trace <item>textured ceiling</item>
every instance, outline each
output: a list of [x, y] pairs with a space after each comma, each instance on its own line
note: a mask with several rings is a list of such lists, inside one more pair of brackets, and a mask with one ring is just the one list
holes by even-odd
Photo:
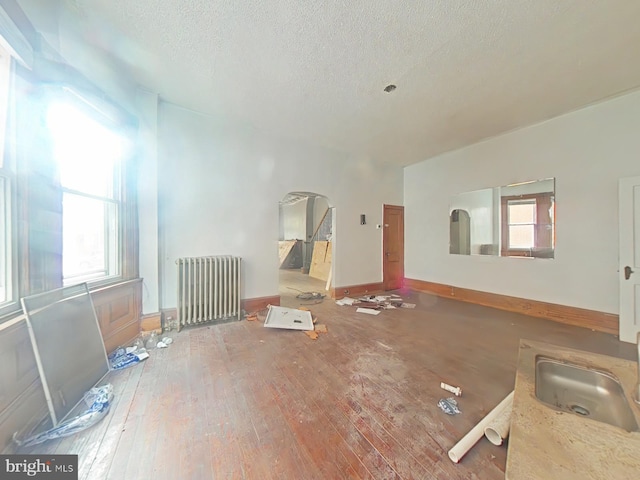
[[[515, 128], [529, 125], [601, 99], [640, 86], [640, 1], [636, 0], [403, 0], [354, 0], [309, 2], [297, 0], [61, 0], [62, 10], [73, 13], [78, 30], [85, 40], [113, 55], [126, 66], [139, 84], [184, 107], [247, 122], [280, 136], [298, 138], [404, 166]], [[382, 90], [389, 83], [397, 84], [397, 90], [389, 95]]]

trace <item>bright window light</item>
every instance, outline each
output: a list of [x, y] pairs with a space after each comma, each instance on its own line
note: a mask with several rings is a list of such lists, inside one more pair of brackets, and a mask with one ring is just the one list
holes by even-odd
[[102, 124], [84, 110], [68, 103], [53, 102], [48, 109], [47, 122], [63, 193], [63, 280], [65, 285], [113, 276], [119, 274], [119, 223], [118, 218], [120, 202], [119, 173], [120, 163], [128, 153], [128, 142], [126, 138]]

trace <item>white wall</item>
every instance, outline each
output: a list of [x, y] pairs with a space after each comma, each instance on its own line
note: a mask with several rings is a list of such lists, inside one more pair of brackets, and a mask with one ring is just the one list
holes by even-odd
[[[162, 308], [168, 308], [176, 306], [176, 258], [183, 256], [230, 254], [243, 256], [244, 268], [243, 298], [254, 298], [278, 294], [278, 266], [277, 243], [279, 231], [279, 202], [287, 192], [308, 191], [327, 196], [335, 211], [334, 285], [342, 286], [382, 281], [382, 245], [381, 230], [375, 230], [375, 223], [382, 223], [382, 203], [402, 204], [402, 169], [374, 166], [366, 159], [354, 158], [342, 153], [298, 142], [274, 139], [253, 129], [189, 111], [167, 103], [161, 103], [159, 110], [159, 181], [160, 203]], [[371, 220], [364, 226], [359, 225], [359, 216], [363, 212]]]
[[[612, 313], [618, 313], [618, 211], [617, 180], [622, 177], [640, 175], [640, 92], [636, 91], [527, 128], [512, 132], [405, 168], [404, 193], [406, 236], [405, 277]], [[556, 177], [556, 215], [557, 241], [554, 259], [520, 259], [499, 257], [448, 255], [449, 204], [452, 196], [463, 192], [548, 177]]]
[[280, 240], [306, 240], [307, 201], [306, 199], [294, 203], [282, 205], [280, 212], [283, 230]]

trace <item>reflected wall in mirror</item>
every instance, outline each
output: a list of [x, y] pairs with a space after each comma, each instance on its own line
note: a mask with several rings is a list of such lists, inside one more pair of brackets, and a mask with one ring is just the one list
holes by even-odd
[[555, 178], [544, 179], [462, 193], [454, 196], [451, 200], [449, 217], [450, 221], [450, 253], [466, 255], [488, 255], [536, 258], [553, 258], [555, 242]]

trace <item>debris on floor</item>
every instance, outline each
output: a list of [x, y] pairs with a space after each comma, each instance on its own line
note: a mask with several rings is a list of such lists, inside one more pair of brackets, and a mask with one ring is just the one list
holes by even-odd
[[354, 306], [358, 309], [356, 311], [360, 313], [370, 313], [377, 316], [377, 313], [371, 313], [362, 309], [377, 311], [400, 308], [415, 308], [416, 304], [406, 303], [398, 294], [392, 294], [390, 295], [366, 295], [356, 299], [348, 297], [336, 300], [336, 304], [340, 306]]
[[357, 314], [358, 313], [365, 313], [371, 315], [376, 315], [380, 314], [380, 310], [376, 310], [371, 308], [364, 308], [360, 307], [356, 309]]
[[304, 310], [277, 306], [270, 306], [264, 323], [264, 327], [310, 331], [314, 330], [313, 322], [311, 313], [308, 309]]
[[13, 441], [20, 447], [26, 447], [39, 444], [49, 440], [65, 437], [69, 436], [84, 430], [96, 424], [106, 416], [113, 398], [113, 388], [111, 384], [107, 384], [100, 387], [95, 387], [86, 392], [83, 397], [84, 402], [89, 408], [82, 414], [67, 420], [55, 427], [22, 440], [19, 440], [14, 432]]
[[457, 405], [456, 399], [452, 397], [447, 398], [443, 398], [438, 401], [438, 405], [445, 413], [449, 415], [453, 415], [461, 413]]
[[328, 333], [328, 330], [326, 325], [324, 324], [319, 324], [315, 326], [315, 331], [319, 333]]
[[148, 351], [144, 348], [137, 349], [139, 348], [136, 346], [126, 348], [120, 347], [110, 354], [108, 356], [109, 363], [112, 370], [119, 370], [124, 369], [133, 365], [139, 363], [149, 357]]
[[323, 324], [317, 324], [319, 325], [315, 325], [315, 329], [311, 331], [305, 331], [304, 333], [310, 338], [314, 340], [318, 338], [319, 334], [328, 333], [327, 325]]
[[297, 295], [296, 294], [296, 298], [303, 300], [321, 300], [326, 296], [318, 292], [303, 292]]
[[157, 333], [154, 331], [152, 331], [145, 341], [145, 348], [148, 350], [152, 350], [150, 349], [156, 348], [158, 341]]
[[448, 384], [444, 382], [441, 382], [440, 387], [445, 390], [457, 396], [461, 396], [462, 395], [462, 391], [461, 387], [453, 386]]
[[268, 312], [268, 308], [271, 306], [269, 304], [267, 307], [262, 309], [253, 311], [251, 312], [245, 313], [245, 319], [248, 321], [264, 321]]
[[313, 300], [313, 304], [312, 302], [311, 305], [322, 303], [326, 295], [319, 292], [306, 292], [293, 287], [288, 287], [286, 288], [300, 292], [296, 297], [297, 299], [304, 300]]
[[337, 300], [336, 299], [336, 304], [340, 306], [351, 305], [353, 305], [356, 300], [348, 297], [344, 297], [344, 298]]

